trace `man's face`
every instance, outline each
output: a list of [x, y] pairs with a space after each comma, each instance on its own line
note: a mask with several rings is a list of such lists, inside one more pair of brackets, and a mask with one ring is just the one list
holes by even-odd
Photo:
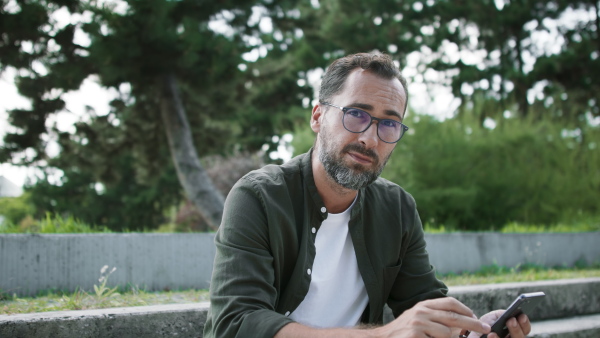
[[[345, 129], [342, 123], [343, 112], [337, 108], [320, 104], [313, 109], [312, 125], [314, 130], [318, 132], [316, 148], [320, 160], [328, 176], [341, 186], [348, 189], [357, 190], [373, 182], [381, 173], [396, 145], [383, 142], [377, 135], [377, 123], [373, 123], [367, 130], [361, 133], [352, 133]], [[387, 80], [380, 78], [365, 70], [359, 69], [352, 72], [346, 80], [343, 90], [332, 98], [329, 103], [344, 107], [354, 107], [366, 111], [374, 117], [389, 119], [400, 121], [405, 107], [406, 97], [403, 87], [398, 79]]]

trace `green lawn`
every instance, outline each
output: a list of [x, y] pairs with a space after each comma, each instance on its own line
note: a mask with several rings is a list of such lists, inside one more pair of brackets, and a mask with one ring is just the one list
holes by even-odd
[[94, 309], [117, 307], [141, 306], [166, 304], [189, 303], [208, 301], [208, 290], [192, 290], [160, 292], [148, 292], [137, 290], [120, 293], [116, 292], [109, 295], [98, 296], [94, 293], [78, 292], [70, 294], [61, 294], [51, 293], [43, 296], [22, 298], [18, 297], [3, 295], [4, 299], [0, 300], [0, 314], [10, 314], [55, 311], [73, 310]]
[[600, 268], [587, 268], [583, 269], [527, 269], [523, 270], [507, 269], [506, 271], [486, 273], [485, 271], [476, 273], [467, 273], [459, 275], [446, 275], [438, 276], [438, 278], [445, 282], [449, 286], [502, 283], [518, 282], [577, 278], [600, 277]]

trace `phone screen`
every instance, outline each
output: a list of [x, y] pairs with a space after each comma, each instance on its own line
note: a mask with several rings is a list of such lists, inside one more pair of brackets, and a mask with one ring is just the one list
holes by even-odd
[[[530, 313], [533, 308], [538, 305], [545, 296], [544, 292], [536, 292], [532, 293], [527, 293], [519, 295], [507, 309], [505, 313], [500, 317], [497, 320], [491, 327], [491, 331], [497, 333], [500, 338], [504, 338], [509, 334], [509, 330], [506, 326], [506, 321], [511, 318], [518, 316], [523, 313]], [[487, 338], [487, 335], [482, 335], [481, 338]]]

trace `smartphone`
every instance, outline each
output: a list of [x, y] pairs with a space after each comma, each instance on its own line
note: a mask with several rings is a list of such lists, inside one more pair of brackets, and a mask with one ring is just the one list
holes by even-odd
[[[491, 331], [497, 333], [500, 338], [506, 337], [509, 333], [509, 331], [506, 325], [506, 321], [511, 318], [518, 316], [523, 313], [529, 313], [533, 308], [537, 306], [545, 296], [544, 292], [535, 292], [531, 293], [526, 293], [519, 295], [501, 316], [496, 321], [491, 327]], [[487, 338], [487, 334], [483, 334], [480, 338]]]

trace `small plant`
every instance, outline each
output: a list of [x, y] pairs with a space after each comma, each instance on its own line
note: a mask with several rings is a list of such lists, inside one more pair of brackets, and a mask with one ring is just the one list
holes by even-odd
[[99, 278], [100, 286], [94, 285], [94, 290], [97, 297], [101, 299], [109, 297], [115, 295], [120, 295], [115, 291], [118, 289], [118, 285], [112, 289], [106, 286], [109, 277], [115, 270], [116, 272], [116, 267], [113, 267], [107, 274], [108, 265], [106, 265], [101, 268], [100, 273], [101, 271], [101, 277]]
[[72, 295], [68, 296], [69, 295], [63, 295], [60, 300], [64, 303], [67, 308], [74, 310], [80, 310], [84, 308], [84, 303], [85, 297], [89, 295], [88, 294], [78, 288]]
[[5, 290], [0, 289], [0, 301], [3, 301], [12, 299], [14, 297], [11, 297], [8, 293], [8, 292], [3, 291]]

